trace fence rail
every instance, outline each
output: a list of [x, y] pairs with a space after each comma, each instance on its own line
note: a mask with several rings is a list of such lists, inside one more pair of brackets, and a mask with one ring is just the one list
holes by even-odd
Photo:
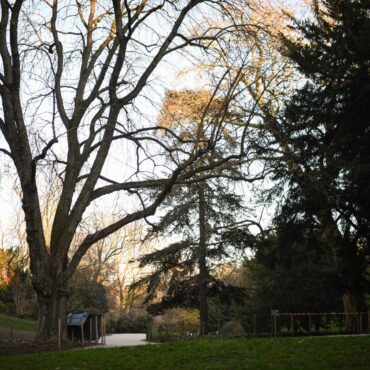
[[[219, 337], [223, 338], [227, 337], [288, 336], [328, 335], [353, 334], [370, 334], [370, 312], [355, 312], [351, 313], [335, 312], [327, 312], [281, 313], [277, 310], [273, 310], [270, 315], [253, 315], [249, 317], [238, 320], [224, 321], [226, 320], [217, 320], [217, 323], [213, 325], [214, 330], [209, 333], [207, 337]], [[199, 337], [199, 325], [189, 325], [182, 322], [157, 322], [153, 321], [148, 325], [147, 336], [147, 340], [173, 340]]]
[[271, 315], [271, 321], [272, 333], [274, 336], [285, 335], [301, 335], [340, 334], [370, 333], [370, 312], [356, 312], [350, 313], [338, 312], [316, 313], [280, 313], [274, 310]]

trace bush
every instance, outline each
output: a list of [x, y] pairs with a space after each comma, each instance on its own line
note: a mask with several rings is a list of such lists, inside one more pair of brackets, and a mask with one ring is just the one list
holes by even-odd
[[132, 311], [115, 319], [112, 319], [110, 324], [111, 332], [116, 333], [146, 333], [148, 323], [150, 318], [146, 312], [140, 311]]
[[246, 334], [244, 327], [243, 327], [239, 321], [231, 321], [224, 324], [224, 326], [222, 328], [221, 335], [225, 336], [226, 337], [234, 337], [245, 336]]
[[175, 341], [180, 339], [182, 338], [178, 335], [164, 332], [158, 332], [150, 338], [150, 341], [153, 342], [157, 342], [161, 343]]

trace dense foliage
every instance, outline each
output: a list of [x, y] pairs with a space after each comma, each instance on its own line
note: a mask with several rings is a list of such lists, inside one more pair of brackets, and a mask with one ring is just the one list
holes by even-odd
[[[349, 312], [365, 310], [365, 293], [369, 291], [368, 281], [370, 248], [369, 241], [369, 187], [368, 182], [370, 158], [370, 107], [368, 103], [370, 94], [370, 77], [369, 70], [370, 20], [367, 1], [353, 1], [329, 0], [314, 3], [313, 17], [303, 21], [291, 19], [291, 34], [281, 36], [282, 52], [298, 70], [306, 82], [285, 104], [285, 108], [275, 117], [266, 114], [265, 134], [256, 143], [256, 150], [267, 158], [275, 186], [266, 193], [264, 199], [274, 200], [277, 204], [275, 217], [269, 231], [262, 233], [252, 245], [257, 253], [247, 264], [248, 268], [250, 293], [264, 309], [276, 307], [287, 310], [320, 310], [339, 309], [341, 300], [345, 311]], [[270, 137], [269, 146], [264, 140]], [[281, 155], [276, 157], [277, 147]], [[251, 244], [247, 239], [245, 245]]]
[[[203, 237], [205, 244], [207, 298], [216, 297], [229, 305], [233, 301], [240, 301], [243, 294], [241, 287], [226, 285], [212, 273], [220, 263], [231, 256], [234, 250], [230, 245], [224, 242], [221, 236], [223, 227], [227, 226], [236, 222], [236, 217], [242, 215], [243, 209], [240, 197], [232, 193], [225, 182], [221, 180], [204, 180], [201, 185], [197, 184], [176, 187], [165, 204], [166, 213], [155, 227], [154, 233], [181, 239], [167, 246], [140, 258], [141, 266], [150, 266], [154, 268], [152, 272], [141, 280], [139, 284], [148, 283], [148, 300], [151, 304], [149, 308], [150, 312], [158, 314], [172, 307], [199, 307], [200, 286], [199, 281], [200, 270], [199, 263], [201, 252], [200, 241]], [[204, 219], [202, 222], [200, 215], [201, 193], [204, 197]], [[163, 295], [160, 300], [155, 298], [160, 288]]]
[[[308, 80], [304, 87], [295, 94], [285, 110], [281, 127], [283, 134], [290, 143], [292, 161], [297, 168], [288, 167], [285, 175], [283, 169], [277, 176], [286, 178], [289, 182], [288, 197], [280, 211], [280, 221], [285, 219], [289, 223], [300, 223], [307, 220], [318, 229], [320, 240], [326, 249], [331, 251], [332, 260], [328, 262], [336, 271], [339, 286], [344, 295], [343, 300], [351, 300], [351, 304], [343, 304], [358, 310], [364, 309], [364, 293], [367, 289], [366, 278], [370, 248], [369, 241], [369, 188], [368, 184], [370, 157], [370, 107], [368, 103], [370, 94], [370, 21], [367, 2], [359, 0], [348, 1], [328, 0], [315, 4], [315, 21], [296, 22], [293, 31], [299, 37], [283, 37], [286, 54]], [[295, 242], [297, 238], [292, 238], [291, 243]]]

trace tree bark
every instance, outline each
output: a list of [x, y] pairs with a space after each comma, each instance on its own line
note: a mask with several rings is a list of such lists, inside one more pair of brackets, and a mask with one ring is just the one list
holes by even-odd
[[46, 296], [40, 291], [36, 291], [37, 293], [39, 306], [38, 329], [36, 335], [36, 339], [40, 341], [47, 339], [54, 335], [57, 335], [58, 325], [58, 320], [61, 319], [61, 329], [62, 331], [61, 336], [64, 340], [66, 337], [66, 331], [67, 309], [67, 295], [59, 290], [54, 290], [51, 295]]
[[36, 336], [36, 340], [44, 340], [52, 336], [57, 334], [58, 326], [58, 320], [61, 319], [61, 336], [64, 340], [66, 337], [67, 305], [67, 282], [61, 279], [62, 273], [65, 269], [67, 265], [67, 259], [65, 256], [62, 263], [60, 260], [53, 264], [53, 258], [50, 259], [50, 262], [47, 270], [51, 272], [47, 275], [34, 274], [33, 279], [33, 285], [37, 295], [39, 306], [38, 329]]

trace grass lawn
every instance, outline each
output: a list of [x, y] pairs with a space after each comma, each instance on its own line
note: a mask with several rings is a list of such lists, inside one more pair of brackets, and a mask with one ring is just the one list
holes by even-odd
[[0, 356], [0, 366], [1, 370], [52, 369], [64, 370], [71, 369], [97, 369], [101, 370], [118, 369], [169, 369], [173, 370], [182, 369], [245, 369], [314, 370], [333, 369], [370, 370], [370, 337], [319, 337], [311, 338], [286, 338], [211, 340], [199, 340], [135, 347], [127, 347], [108, 349], [90, 349], [59, 352], [40, 353], [30, 355]]
[[[3, 314], [0, 313], [0, 327], [8, 327], [13, 326], [14, 329], [24, 330], [31, 331], [36, 331], [37, 329], [37, 323], [38, 322], [29, 320], [21, 319], [16, 317]], [[1, 365], [0, 368], [1, 370]]]

